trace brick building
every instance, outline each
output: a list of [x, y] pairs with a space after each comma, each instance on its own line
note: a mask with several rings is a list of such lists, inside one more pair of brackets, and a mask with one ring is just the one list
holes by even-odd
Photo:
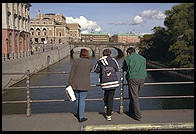
[[29, 30], [30, 28], [29, 24], [30, 20], [29, 13], [31, 5], [28, 3], [2, 3], [2, 54], [8, 54], [22, 52], [29, 51], [30, 49], [30, 35]]
[[100, 33], [91, 33], [87, 34], [81, 34], [81, 38], [82, 42], [109, 42], [109, 35], [108, 34]]
[[69, 34], [72, 41], [80, 41], [81, 39], [81, 31], [80, 30], [81, 26], [79, 24], [75, 23], [67, 23], [67, 25], [69, 29]]
[[[49, 14], [42, 14], [38, 13], [36, 16], [36, 18], [32, 18], [30, 21], [30, 27], [31, 37], [31, 41], [34, 43], [47, 43], [60, 44], [64, 44], [70, 41], [74, 38], [75, 39], [80, 37], [80, 28], [79, 24], [68, 24], [66, 23], [66, 19], [63, 15], [59, 14], [47, 13]], [[71, 32], [71, 36], [70, 34]]]
[[122, 43], [136, 43], [140, 42], [140, 40], [139, 36], [136, 35], [131, 33], [132, 34], [116, 34], [111, 37], [111, 41], [113, 42]]

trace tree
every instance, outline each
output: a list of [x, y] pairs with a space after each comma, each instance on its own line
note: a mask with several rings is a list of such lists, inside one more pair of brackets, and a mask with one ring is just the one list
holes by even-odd
[[189, 3], [187, 4], [183, 3], [175, 6], [170, 10], [166, 10], [165, 12], [166, 16], [164, 23], [164, 24], [168, 29], [168, 35], [169, 33], [171, 38], [170, 41], [170, 46], [169, 51], [174, 53], [176, 58], [171, 62], [181, 67], [193, 67], [194, 65], [194, 5], [193, 3]]
[[169, 40], [170, 38], [165, 28], [158, 26], [160, 27], [154, 27], [153, 30], [154, 33], [150, 35], [144, 35], [142, 39], [141, 37], [141, 41], [140, 46], [145, 46], [143, 52], [144, 55], [150, 60], [155, 60], [167, 62], [172, 60], [173, 56], [172, 52], [169, 52]]

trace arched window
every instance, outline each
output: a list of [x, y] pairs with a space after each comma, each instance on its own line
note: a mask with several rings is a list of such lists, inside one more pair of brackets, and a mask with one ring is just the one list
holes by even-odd
[[46, 36], [47, 34], [46, 28], [43, 28], [43, 35]]
[[40, 29], [38, 28], [36, 29], [37, 35], [40, 35]]
[[59, 32], [59, 36], [62, 36], [62, 34], [63, 33]]
[[30, 31], [31, 35], [34, 35], [34, 29], [32, 28], [30, 28]]

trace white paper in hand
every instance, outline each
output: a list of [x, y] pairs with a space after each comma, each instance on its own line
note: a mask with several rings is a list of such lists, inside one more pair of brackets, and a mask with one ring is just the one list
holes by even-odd
[[75, 101], [76, 99], [74, 92], [71, 86], [69, 86], [65, 89], [67, 94], [67, 95], [70, 101]]

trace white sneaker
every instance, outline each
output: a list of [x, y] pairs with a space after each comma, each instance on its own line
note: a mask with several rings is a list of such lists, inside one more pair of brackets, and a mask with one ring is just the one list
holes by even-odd
[[104, 112], [106, 115], [107, 111], [107, 106], [104, 106]]
[[[107, 111], [107, 106], [104, 106], [104, 112], [106, 115]], [[113, 114], [115, 112], [112, 111], [111, 113]]]
[[109, 121], [111, 121], [111, 116], [107, 116], [106, 114], [106, 119]]

